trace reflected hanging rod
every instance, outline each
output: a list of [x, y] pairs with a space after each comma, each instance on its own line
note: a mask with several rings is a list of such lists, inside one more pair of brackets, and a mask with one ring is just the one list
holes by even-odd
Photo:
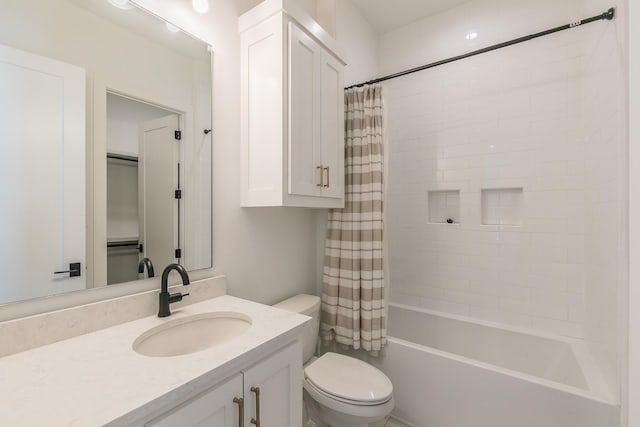
[[377, 83], [403, 76], [460, 60], [489, 52], [528, 41], [533, 39], [598, 21], [605, 20], [612, 20], [615, 16], [615, 8], [610, 8], [609, 10], [599, 15], [581, 20], [540, 32], [525, 36], [477, 50], [464, 54], [452, 57], [425, 65], [414, 68], [350, 86], [344, 89], [349, 89]]
[[126, 161], [138, 163], [139, 161], [137, 157], [133, 156], [127, 156], [129, 155], [110, 153], [108, 152], [106, 156], [107, 158], [108, 159]]
[[137, 240], [129, 240], [127, 241], [119, 241], [107, 242], [107, 247], [110, 248], [131, 247], [136, 247], [136, 249], [139, 245], [139, 241]]

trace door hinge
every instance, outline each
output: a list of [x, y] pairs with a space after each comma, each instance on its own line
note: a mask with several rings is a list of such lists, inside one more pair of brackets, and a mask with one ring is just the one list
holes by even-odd
[[182, 190], [180, 189], [176, 189], [174, 193], [174, 198], [177, 199], [181, 199], [182, 197]]
[[182, 139], [182, 131], [180, 130], [175, 130], [174, 133], [174, 138], [179, 141]]
[[144, 248], [142, 243], [140, 243], [139, 246], [139, 253], [143, 253], [144, 252]]
[[175, 258], [179, 259], [182, 258], [182, 252], [180, 248], [176, 249], [175, 250]]

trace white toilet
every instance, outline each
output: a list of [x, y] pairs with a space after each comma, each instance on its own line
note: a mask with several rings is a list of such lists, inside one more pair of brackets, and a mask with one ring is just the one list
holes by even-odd
[[306, 315], [312, 317], [312, 322], [305, 327], [300, 337], [303, 347], [305, 405], [313, 405], [321, 421], [333, 427], [365, 427], [388, 416], [394, 407], [392, 383], [384, 373], [372, 366], [355, 358], [331, 352], [326, 353], [318, 358], [314, 357], [319, 330], [320, 298], [316, 296], [300, 294], [277, 304], [274, 307]]

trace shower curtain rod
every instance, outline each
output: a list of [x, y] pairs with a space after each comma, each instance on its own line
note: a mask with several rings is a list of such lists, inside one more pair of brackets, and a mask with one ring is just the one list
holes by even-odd
[[377, 83], [403, 76], [460, 60], [528, 41], [537, 38], [594, 22], [602, 20], [612, 20], [615, 16], [615, 8], [610, 8], [609, 10], [599, 15], [588, 18], [554, 28], [544, 31], [521, 37], [464, 54], [452, 57], [425, 65], [414, 68], [382, 77], [350, 86], [344, 89], [349, 89]]

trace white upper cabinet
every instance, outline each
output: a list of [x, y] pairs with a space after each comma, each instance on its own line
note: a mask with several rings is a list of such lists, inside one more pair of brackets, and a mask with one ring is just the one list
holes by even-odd
[[[344, 199], [344, 121], [344, 110], [343, 63], [327, 52], [323, 50], [321, 60], [321, 115], [322, 119], [321, 138], [321, 151], [323, 196]], [[340, 141], [339, 145], [336, 141]]]
[[344, 123], [343, 70], [345, 63], [334, 40], [301, 10], [294, 0], [268, 0], [240, 17], [241, 47], [241, 174], [242, 206], [291, 206], [328, 208], [344, 206]]
[[320, 196], [322, 187], [317, 186], [320, 182], [319, 176], [314, 169], [320, 167], [321, 157], [321, 129], [320, 90], [321, 80], [320, 73], [322, 49], [317, 43], [293, 22], [289, 22], [289, 89], [290, 93], [289, 104], [289, 133], [288, 137], [289, 145], [289, 194], [305, 196]]

